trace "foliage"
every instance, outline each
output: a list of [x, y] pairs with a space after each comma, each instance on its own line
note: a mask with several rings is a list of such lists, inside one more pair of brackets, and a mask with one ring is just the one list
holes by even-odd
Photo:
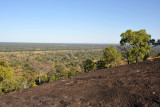
[[112, 46], [107, 47], [104, 51], [104, 55], [103, 53], [104, 57], [103, 55], [105, 61], [108, 66], [117, 66], [118, 61], [121, 59], [121, 53], [118, 53], [116, 49]]
[[7, 93], [13, 91], [15, 88], [13, 84], [14, 83], [13, 76], [13, 71], [11, 67], [4, 61], [1, 60], [0, 63], [0, 92], [3, 93]]
[[0, 61], [0, 82], [6, 79], [8, 79], [12, 78], [13, 74], [13, 69], [12, 71], [11, 67], [8, 66], [8, 63], [7, 65], [5, 61]]
[[157, 40], [157, 41], [154, 39], [150, 39], [149, 44], [150, 42], [150, 44], [155, 46], [160, 45], [160, 39]]
[[37, 86], [37, 85], [34, 79], [30, 78], [32, 79], [27, 79], [28, 81], [28, 85], [29, 89], [31, 87]]
[[84, 72], [89, 72], [93, 70], [94, 68], [94, 62], [92, 60], [88, 59], [85, 61], [84, 62]]
[[16, 79], [16, 83], [15, 81], [14, 85], [16, 89], [14, 90], [20, 90], [28, 88], [27, 79], [23, 77]]
[[55, 75], [53, 75], [49, 77], [49, 82], [52, 82], [56, 80], [56, 79]]
[[72, 67], [68, 73], [68, 78], [73, 77], [80, 73], [77, 69]]
[[15, 79], [13, 77], [14, 72], [13, 71], [11, 67], [4, 61], [0, 61], [0, 93], [4, 94], [7, 93], [14, 91], [15, 91], [19, 90], [24, 89], [35, 86], [34, 81], [32, 81], [32, 83], [29, 81], [24, 77], [19, 78]]
[[106, 62], [104, 60], [100, 60], [96, 62], [96, 67], [99, 71], [99, 69], [104, 69], [106, 64]]
[[76, 76], [77, 72], [75, 71], [70, 71], [68, 74], [68, 78]]
[[[35, 81], [37, 85], [40, 85], [44, 83], [50, 82], [49, 81], [47, 75], [41, 75], [40, 77], [38, 76]], [[41, 78], [41, 84], [39, 82], [39, 78]]]
[[15, 85], [15, 90], [19, 90], [26, 89], [32, 87], [37, 86], [35, 80], [31, 79], [26, 79], [25, 77], [21, 77], [16, 79], [15, 78], [14, 87]]
[[143, 59], [143, 60], [147, 60], [150, 56], [149, 54], [146, 54]]
[[2, 94], [11, 92], [16, 90], [16, 88], [14, 84], [16, 82], [12, 79], [4, 79], [0, 84], [1, 89], [0, 90], [2, 91], [0, 91]]
[[67, 78], [68, 76], [68, 72], [63, 70], [60, 72], [56, 74], [58, 74], [57, 77], [58, 75], [60, 79]]
[[[116, 51], [118, 50], [113, 49], [109, 49], [113, 51], [106, 53], [110, 56], [105, 58], [104, 55], [105, 51], [102, 50], [108, 45], [97, 45], [99, 46], [93, 45], [76, 45], [78, 46], [71, 45], [72, 47], [71, 48], [60, 46], [56, 47], [55, 45], [53, 48], [49, 46], [49, 47], [42, 45], [37, 46], [35, 43], [36, 47], [32, 48], [34, 46], [28, 46], [30, 47], [25, 46], [21, 48], [20, 49], [21, 45], [18, 46], [19, 48], [13, 46], [15, 48], [12, 50], [12, 46], [9, 47], [10, 48], [1, 47], [0, 51], [13, 51], [17, 51], [15, 52], [0, 52], [0, 58], [6, 61], [0, 61], [0, 93], [6, 93], [10, 92], [24, 89], [32, 87], [41, 84], [54, 81], [61, 79], [68, 78], [72, 77], [84, 72], [89, 72], [96, 69], [102, 69], [107, 67], [111, 67], [117, 65], [117, 64], [121, 58], [121, 54]], [[134, 55], [135, 51], [129, 49], [134, 47], [131, 45], [125, 45], [125, 49], [127, 49], [123, 52], [121, 51], [124, 58], [128, 58], [130, 61], [134, 63], [136, 59]], [[153, 55], [157, 56], [159, 52], [160, 48], [154, 46], [154, 48], [151, 55]], [[124, 54], [127, 52], [129, 54]], [[144, 56], [144, 60], [145, 58], [147, 56]], [[55, 51], [50, 51], [53, 50]]]
[[73, 44], [69, 43], [71, 44], [65, 43], [44, 43], [46, 44], [42, 43], [0, 43], [1, 49], [0, 47], [0, 52], [16, 52], [18, 51], [22, 52], [29, 51], [33, 52], [34, 51], [59, 51], [63, 50], [61, 51], [68, 50], [79, 50], [83, 49], [85, 50], [98, 49], [102, 49], [108, 46], [110, 44]]
[[151, 46], [149, 45], [149, 41], [151, 37], [151, 35], [146, 33], [146, 30], [142, 29], [143, 30], [136, 31], [128, 30], [120, 35], [121, 37], [120, 45], [121, 43], [121, 45], [125, 45], [128, 46], [129, 44], [130, 48], [129, 47], [128, 52], [125, 54], [128, 54], [129, 61], [133, 63], [133, 62], [137, 62], [139, 57], [141, 59], [142, 59], [147, 55], [149, 54], [151, 50]]

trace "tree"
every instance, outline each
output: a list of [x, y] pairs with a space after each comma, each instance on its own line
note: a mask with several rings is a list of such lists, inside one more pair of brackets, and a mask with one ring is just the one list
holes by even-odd
[[158, 45], [160, 45], [160, 39], [157, 40]]
[[150, 38], [149, 43], [154, 46], [160, 45], [160, 39], [159, 39], [156, 41], [155, 39], [151, 39]]
[[[149, 44], [149, 40], [150, 42], [151, 35], [146, 33], [146, 30], [142, 29], [143, 30], [136, 31], [128, 30], [120, 35], [121, 37], [120, 44], [123, 45], [127, 46], [129, 45], [130, 47], [128, 51], [127, 52], [129, 61], [133, 63], [136, 62], [136, 63], [138, 62], [138, 58], [142, 59], [147, 55], [149, 54], [151, 50], [151, 46]], [[154, 41], [155, 40], [151, 41], [154, 42]]]
[[[50, 82], [49, 81], [49, 80], [47, 76], [48, 75], [41, 75], [40, 79], [41, 77], [41, 80], [40, 81], [42, 82], [39, 82], [39, 75], [35, 80], [36, 84], [39, 85], [43, 84], [44, 83]], [[42, 83], [41, 84], [40, 84], [38, 83]]]
[[13, 91], [15, 88], [13, 82], [14, 84], [13, 75], [13, 71], [11, 67], [4, 61], [0, 61], [0, 93], [7, 93]]
[[152, 45], [155, 45], [155, 39], [150, 39], [149, 43]]
[[118, 51], [113, 47], [115, 46], [110, 46], [105, 49], [103, 54], [104, 58], [105, 61], [107, 65], [111, 66], [115, 65], [113, 66], [117, 66], [117, 62], [121, 59], [121, 53], [116, 52]]
[[101, 59], [102, 60], [97, 61], [96, 66], [96, 67], [99, 71], [99, 69], [104, 69], [106, 64], [106, 62], [105, 61]]
[[129, 52], [128, 51], [130, 47], [128, 46], [117, 46], [121, 53], [123, 59], [121, 60], [125, 60], [126, 58], [128, 65], [130, 61], [129, 60]]
[[47, 73], [48, 71], [49, 73], [50, 68], [49, 70], [49, 65], [48, 67], [46, 63], [42, 63], [37, 61], [33, 61], [31, 65], [31, 69], [33, 69], [33, 71], [36, 71], [38, 75], [38, 83], [39, 81], [38, 85], [41, 85], [42, 83], [42, 79], [43, 75]]
[[155, 46], [160, 45], [160, 39], [159, 39], [155, 42]]
[[8, 66], [10, 65], [7, 65], [5, 61], [0, 61], [0, 82], [4, 80], [4, 79], [8, 79], [12, 78], [13, 74], [13, 70]]
[[94, 62], [92, 60], [88, 59], [85, 61], [84, 62], [84, 72], [89, 72], [93, 70], [94, 68]]

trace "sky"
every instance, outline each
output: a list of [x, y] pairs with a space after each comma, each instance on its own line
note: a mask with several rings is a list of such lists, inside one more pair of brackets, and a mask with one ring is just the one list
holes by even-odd
[[119, 43], [121, 33], [125, 32], [126, 30], [131, 29], [135, 31], [142, 29], [146, 29], [147, 33], [152, 35], [152, 38], [156, 39], [160, 38], [160, 0], [0, 0], [0, 42], [29, 42], [34, 43], [32, 42], [41, 43]]

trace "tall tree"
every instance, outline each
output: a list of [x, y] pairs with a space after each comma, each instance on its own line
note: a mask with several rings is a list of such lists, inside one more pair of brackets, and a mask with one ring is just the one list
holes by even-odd
[[108, 47], [104, 50], [104, 51], [103, 55], [106, 63], [108, 65], [113, 65], [113, 63], [116, 67], [117, 66], [117, 62], [121, 59], [121, 53], [118, 53], [116, 49], [115, 50], [114, 46], [110, 46]]
[[136, 31], [128, 30], [120, 35], [121, 38], [120, 43], [122, 45], [130, 46], [129, 50], [127, 52], [129, 61], [133, 63], [134, 62], [138, 63], [136, 62], [138, 62], [138, 58], [139, 58], [143, 59], [145, 56], [149, 54], [151, 50], [151, 45], [150, 47], [149, 43], [151, 36], [150, 34], [147, 34], [145, 29], [140, 29], [142, 30]]

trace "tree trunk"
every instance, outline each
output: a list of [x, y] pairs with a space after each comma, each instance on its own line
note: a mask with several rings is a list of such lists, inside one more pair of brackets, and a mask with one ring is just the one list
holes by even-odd
[[136, 64], [138, 61], [138, 57], [136, 55]]
[[130, 62], [128, 58], [129, 58], [129, 53], [127, 51], [127, 63], [130, 64]]
[[127, 63], [130, 64], [128, 59], [127, 58]]
[[41, 85], [41, 76], [39, 74], [39, 85]]
[[116, 67], [117, 65], [116, 61], [115, 60], [114, 63]]

